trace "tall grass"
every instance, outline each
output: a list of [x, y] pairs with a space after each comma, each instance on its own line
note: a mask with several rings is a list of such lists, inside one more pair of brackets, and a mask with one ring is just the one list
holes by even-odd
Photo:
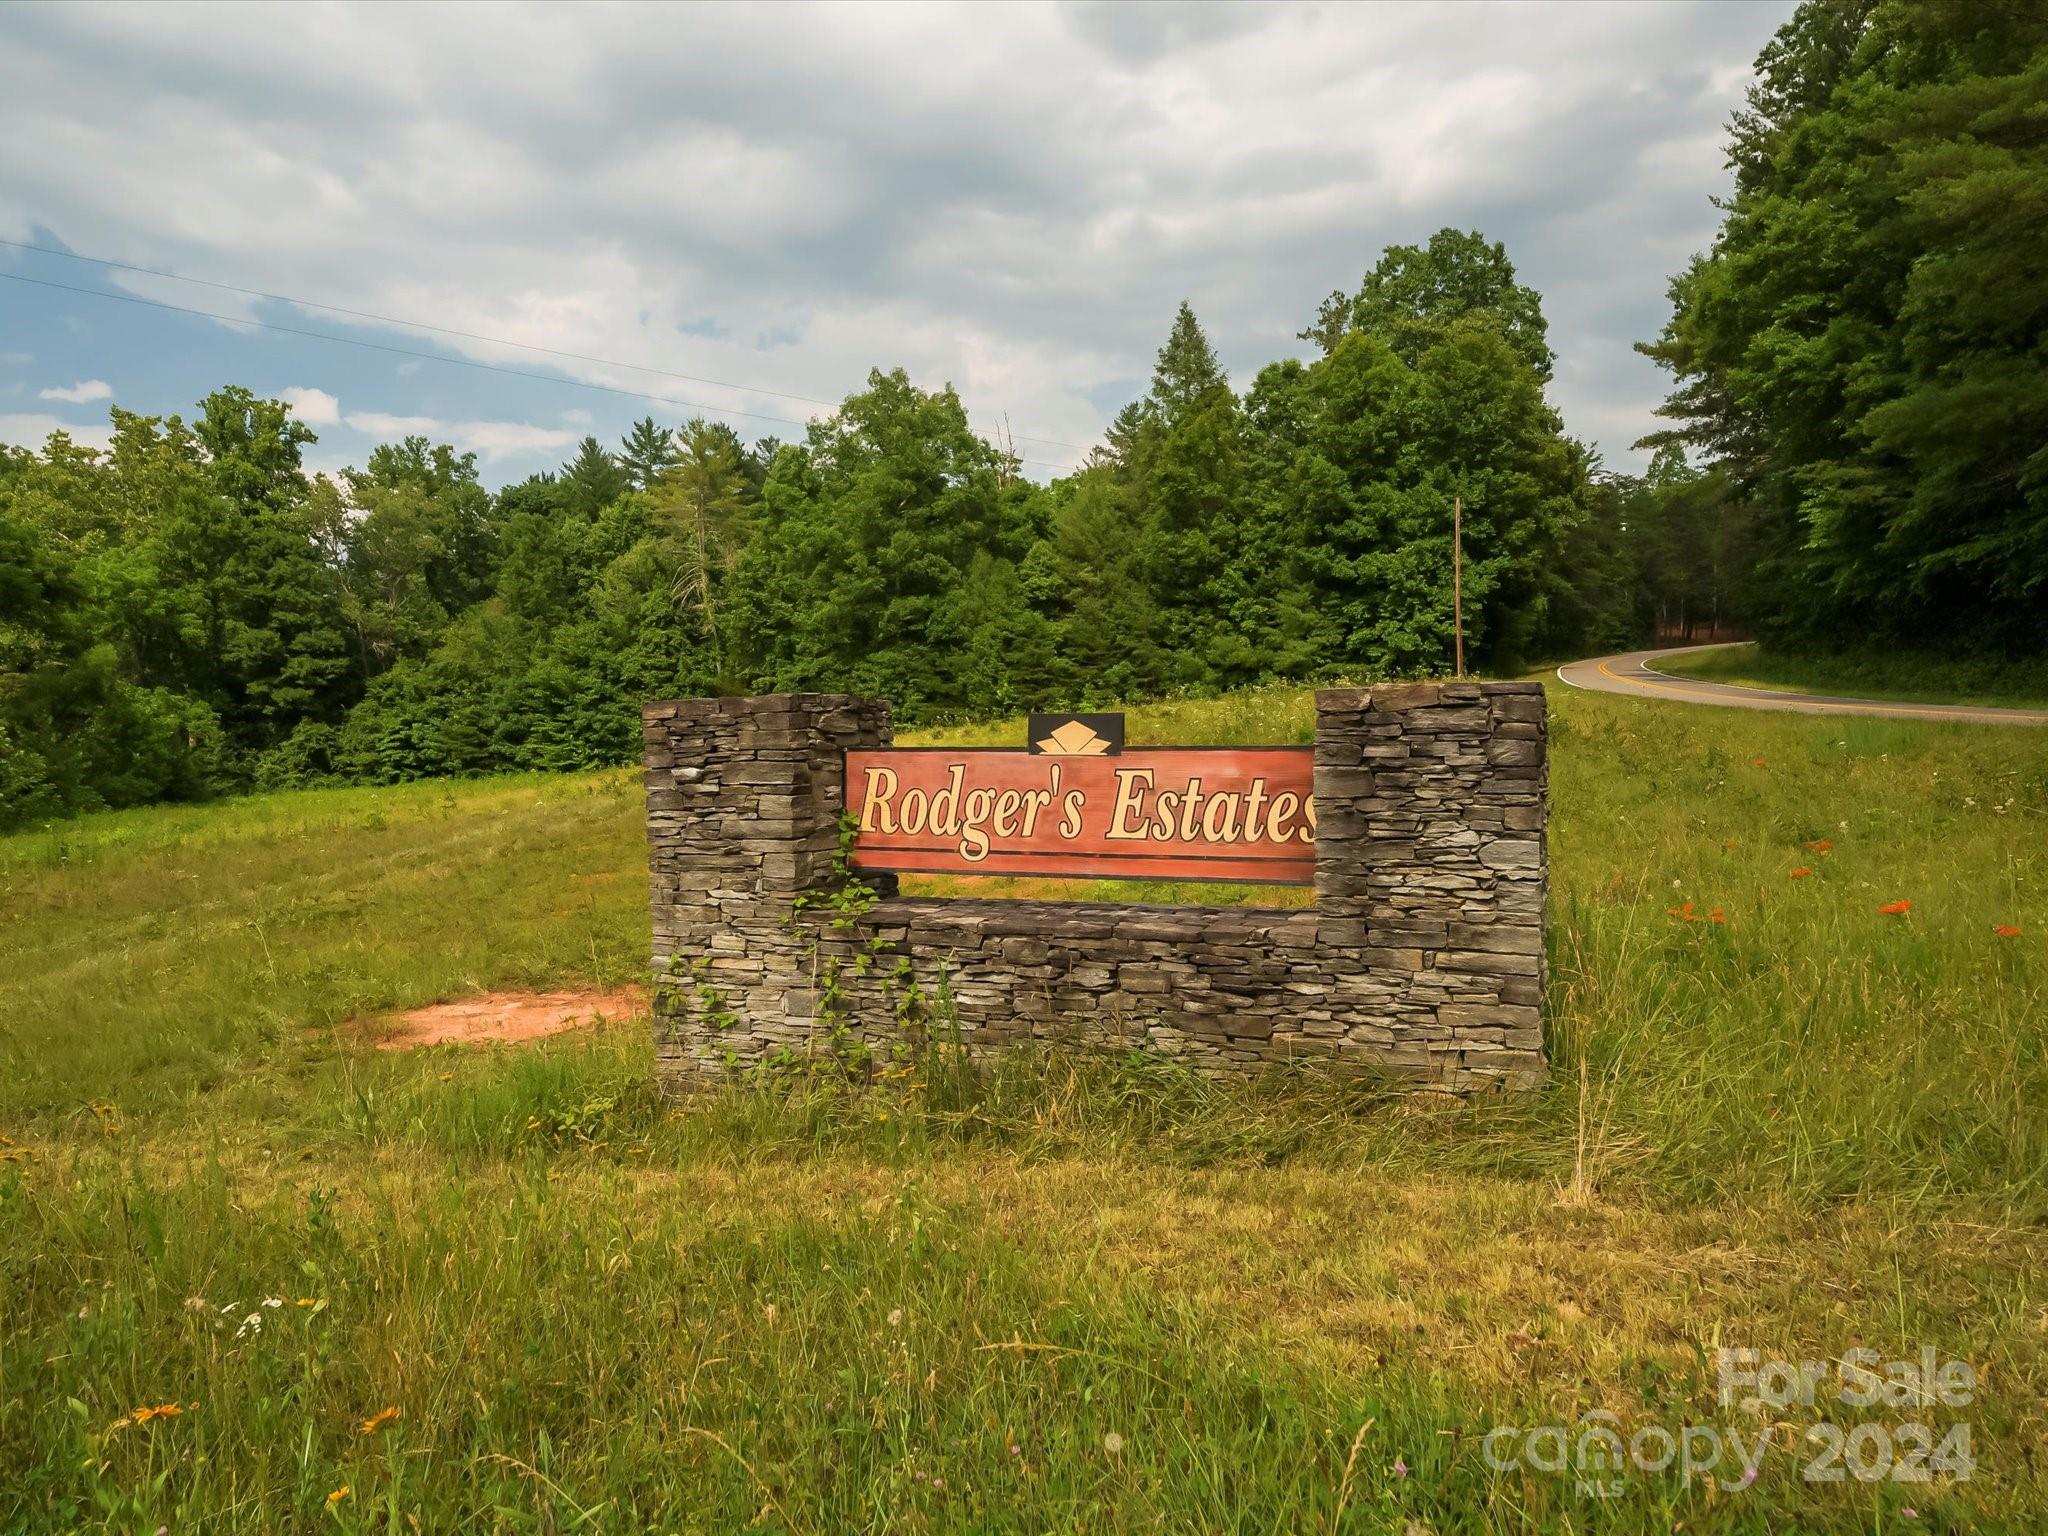
[[[1553, 692], [1553, 1088], [1465, 1105], [1288, 1073], [1214, 1084], [1147, 1057], [929, 1053], [876, 1087], [749, 1085], [681, 1107], [653, 1091], [649, 1040], [630, 1024], [513, 1049], [372, 1052], [351, 1019], [488, 987], [633, 978], [648, 948], [637, 786], [627, 774], [330, 792], [95, 818], [0, 841], [0, 1530], [462, 1529], [1639, 1531], [2029, 1528], [2048, 1495], [2034, 1451], [2048, 1374], [2042, 1312], [2048, 735], [1720, 712]], [[1754, 1488], [1730, 1492], [1644, 1474], [1611, 1500], [1545, 1474], [1492, 1472], [1477, 1449], [1485, 1427], [1612, 1412], [1626, 1424], [1724, 1421], [1710, 1362], [1723, 1343], [1801, 1358], [1929, 1345], [1979, 1367], [1975, 1478], [1951, 1485], [1807, 1484], [1788, 1430]], [[1307, 696], [1272, 692], [1134, 721], [1133, 738], [1298, 740]]]

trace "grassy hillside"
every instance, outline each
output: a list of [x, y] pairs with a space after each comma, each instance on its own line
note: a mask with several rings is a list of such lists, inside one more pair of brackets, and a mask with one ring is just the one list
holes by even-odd
[[[1554, 690], [1553, 1088], [1515, 1100], [1451, 1106], [1284, 1078], [1218, 1088], [1141, 1061], [940, 1063], [867, 1093], [736, 1092], [683, 1114], [654, 1096], [642, 1031], [628, 1026], [514, 1050], [371, 1054], [351, 1018], [486, 988], [637, 978], [648, 946], [637, 784], [630, 773], [311, 793], [93, 818], [0, 840], [0, 1510], [0, 1529], [378, 1529], [981, 1530], [1540, 1530], [2025, 1529], [2042, 1506], [2048, 1323], [2038, 1279], [2047, 1256], [2048, 733], [1699, 710]], [[1795, 1359], [1930, 1348], [1974, 1363], [1983, 1390], [1929, 1422], [1971, 1424], [1970, 1480], [1804, 1482], [1812, 1419], [1897, 1428], [1910, 1414], [1832, 1406], [1783, 1414], [1751, 1487], [1632, 1472], [1611, 1499], [1545, 1471], [1488, 1469], [1481, 1436], [1611, 1411], [1624, 1426], [1718, 1424], [1754, 1437], [1772, 1421], [1717, 1402], [1712, 1352], [1728, 1344]], [[1276, 691], [1133, 712], [1134, 741], [1304, 741], [1307, 696]]]
[[1667, 659], [1659, 668], [1676, 674], [1768, 690], [1924, 703], [1970, 703], [2003, 707], [2048, 708], [2048, 664], [2038, 660], [2008, 663], [1985, 657], [1959, 659], [1893, 651], [1854, 651], [1832, 654], [1801, 654], [1767, 650], [1751, 643]]

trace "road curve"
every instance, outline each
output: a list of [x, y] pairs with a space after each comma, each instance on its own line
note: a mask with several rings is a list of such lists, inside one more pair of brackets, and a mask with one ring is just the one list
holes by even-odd
[[1556, 669], [1561, 682], [1585, 690], [1690, 703], [1805, 714], [1846, 714], [1887, 718], [1994, 724], [2048, 725], [2048, 710], [1965, 705], [1907, 703], [1822, 695], [1782, 693], [1672, 675], [1658, 670], [1656, 664], [1666, 658], [1719, 648], [1724, 643], [1638, 651], [1569, 663]]

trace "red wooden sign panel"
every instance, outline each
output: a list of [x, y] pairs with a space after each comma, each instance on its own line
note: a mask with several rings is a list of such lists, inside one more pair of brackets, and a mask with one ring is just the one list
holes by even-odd
[[1131, 750], [1118, 755], [1039, 755], [1007, 750], [911, 749], [846, 752], [847, 809], [859, 820], [851, 858], [855, 869], [985, 875], [1040, 875], [1311, 884], [1315, 865], [1315, 813], [1311, 796], [1313, 752], [1307, 747], [1223, 749], [1165, 748]]

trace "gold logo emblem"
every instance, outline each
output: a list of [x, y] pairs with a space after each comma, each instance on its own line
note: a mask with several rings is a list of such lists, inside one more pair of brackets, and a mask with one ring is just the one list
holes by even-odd
[[1079, 720], [1070, 720], [1034, 743], [1039, 752], [1049, 755], [1102, 755], [1109, 750], [1111, 744]]

